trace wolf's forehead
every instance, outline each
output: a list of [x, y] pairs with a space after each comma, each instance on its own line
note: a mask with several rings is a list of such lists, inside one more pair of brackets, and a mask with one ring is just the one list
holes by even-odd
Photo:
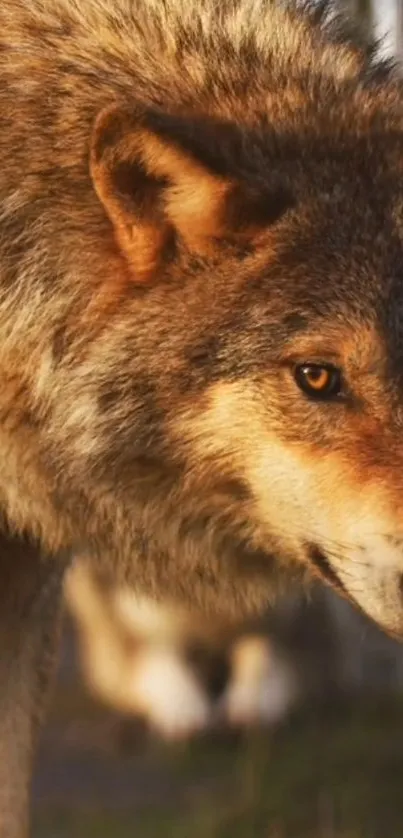
[[332, 200], [324, 200], [319, 185], [317, 192], [296, 208], [294, 225], [280, 241], [278, 265], [289, 291], [299, 300], [308, 299], [312, 306], [338, 307], [339, 303], [347, 303], [349, 308], [357, 306], [361, 311], [363, 300], [367, 310], [390, 310], [389, 300], [401, 306], [403, 283], [403, 185], [396, 184], [387, 189], [383, 181], [373, 182], [366, 190], [352, 172], [350, 183], [340, 184], [337, 196]]
[[330, 311], [326, 314], [306, 311], [302, 314], [286, 314], [282, 323], [287, 334], [285, 353], [295, 357], [327, 358], [367, 368], [378, 368], [385, 365], [388, 352], [388, 347], [383, 325], [379, 319], [370, 312], [350, 310], [344, 305], [344, 316], [338, 316], [342, 309]]

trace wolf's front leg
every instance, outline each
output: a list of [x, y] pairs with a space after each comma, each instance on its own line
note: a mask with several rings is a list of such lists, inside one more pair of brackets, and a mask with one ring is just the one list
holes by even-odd
[[27, 838], [29, 827], [29, 797], [33, 754], [38, 730], [46, 704], [59, 632], [61, 591], [63, 569], [54, 562], [42, 558], [37, 548], [22, 540], [0, 535], [0, 838]]

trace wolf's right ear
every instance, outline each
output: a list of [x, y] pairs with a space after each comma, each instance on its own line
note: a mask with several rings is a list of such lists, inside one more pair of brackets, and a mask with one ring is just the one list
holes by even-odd
[[[95, 123], [91, 145], [90, 168], [94, 187], [113, 225], [117, 241], [129, 264], [134, 281], [147, 282], [156, 274], [175, 245], [180, 242], [197, 255], [209, 255], [220, 240], [236, 236], [239, 241], [252, 235], [282, 213], [290, 198], [277, 189], [276, 195], [255, 188], [219, 171], [200, 151], [200, 143], [195, 142], [196, 128], [183, 119], [149, 111], [130, 112], [113, 105], [102, 112]], [[217, 128], [213, 145], [219, 145], [221, 138]]]
[[222, 209], [231, 186], [230, 182], [215, 176], [170, 138], [162, 136], [150, 127], [147, 115], [128, 113], [113, 107], [101, 113], [96, 123], [92, 140], [90, 167], [95, 190], [112, 222], [117, 240], [128, 260], [135, 280], [142, 282], [149, 280], [161, 265], [175, 237], [179, 234], [192, 250], [200, 252], [206, 249], [211, 238], [220, 235], [223, 225]]

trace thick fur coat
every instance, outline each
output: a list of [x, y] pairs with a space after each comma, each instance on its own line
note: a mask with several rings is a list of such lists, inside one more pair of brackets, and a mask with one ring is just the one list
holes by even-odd
[[[24, 676], [17, 660], [42, 654], [53, 631], [57, 583], [68, 554], [85, 553], [108, 575], [149, 595], [195, 601], [204, 608], [238, 615], [263, 607], [276, 579], [295, 570], [318, 572], [393, 633], [402, 634], [401, 574], [403, 570], [402, 467], [403, 384], [402, 179], [403, 91], [396, 73], [334, 20], [331, 8], [302, 4], [285, 8], [269, 0], [51, 0], [3, 0], [0, 6], [0, 443], [0, 509], [3, 527], [1, 619], [5, 654], [1, 657], [0, 764], [20, 766], [18, 778], [0, 781], [0, 836], [18, 838], [24, 834], [28, 761], [21, 760], [13, 731], [19, 706], [25, 720], [24, 749], [34, 739], [30, 720], [38, 703], [29, 665]], [[46, 590], [50, 605], [38, 607]]]

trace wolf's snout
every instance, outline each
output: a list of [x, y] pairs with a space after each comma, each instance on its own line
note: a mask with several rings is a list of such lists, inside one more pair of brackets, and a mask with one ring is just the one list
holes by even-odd
[[344, 555], [328, 555], [315, 546], [310, 548], [309, 557], [313, 568], [323, 579], [340, 593], [351, 600], [372, 619], [380, 625], [390, 634], [403, 638], [403, 542], [401, 538], [386, 537], [382, 539], [376, 538], [372, 544], [345, 551]]

